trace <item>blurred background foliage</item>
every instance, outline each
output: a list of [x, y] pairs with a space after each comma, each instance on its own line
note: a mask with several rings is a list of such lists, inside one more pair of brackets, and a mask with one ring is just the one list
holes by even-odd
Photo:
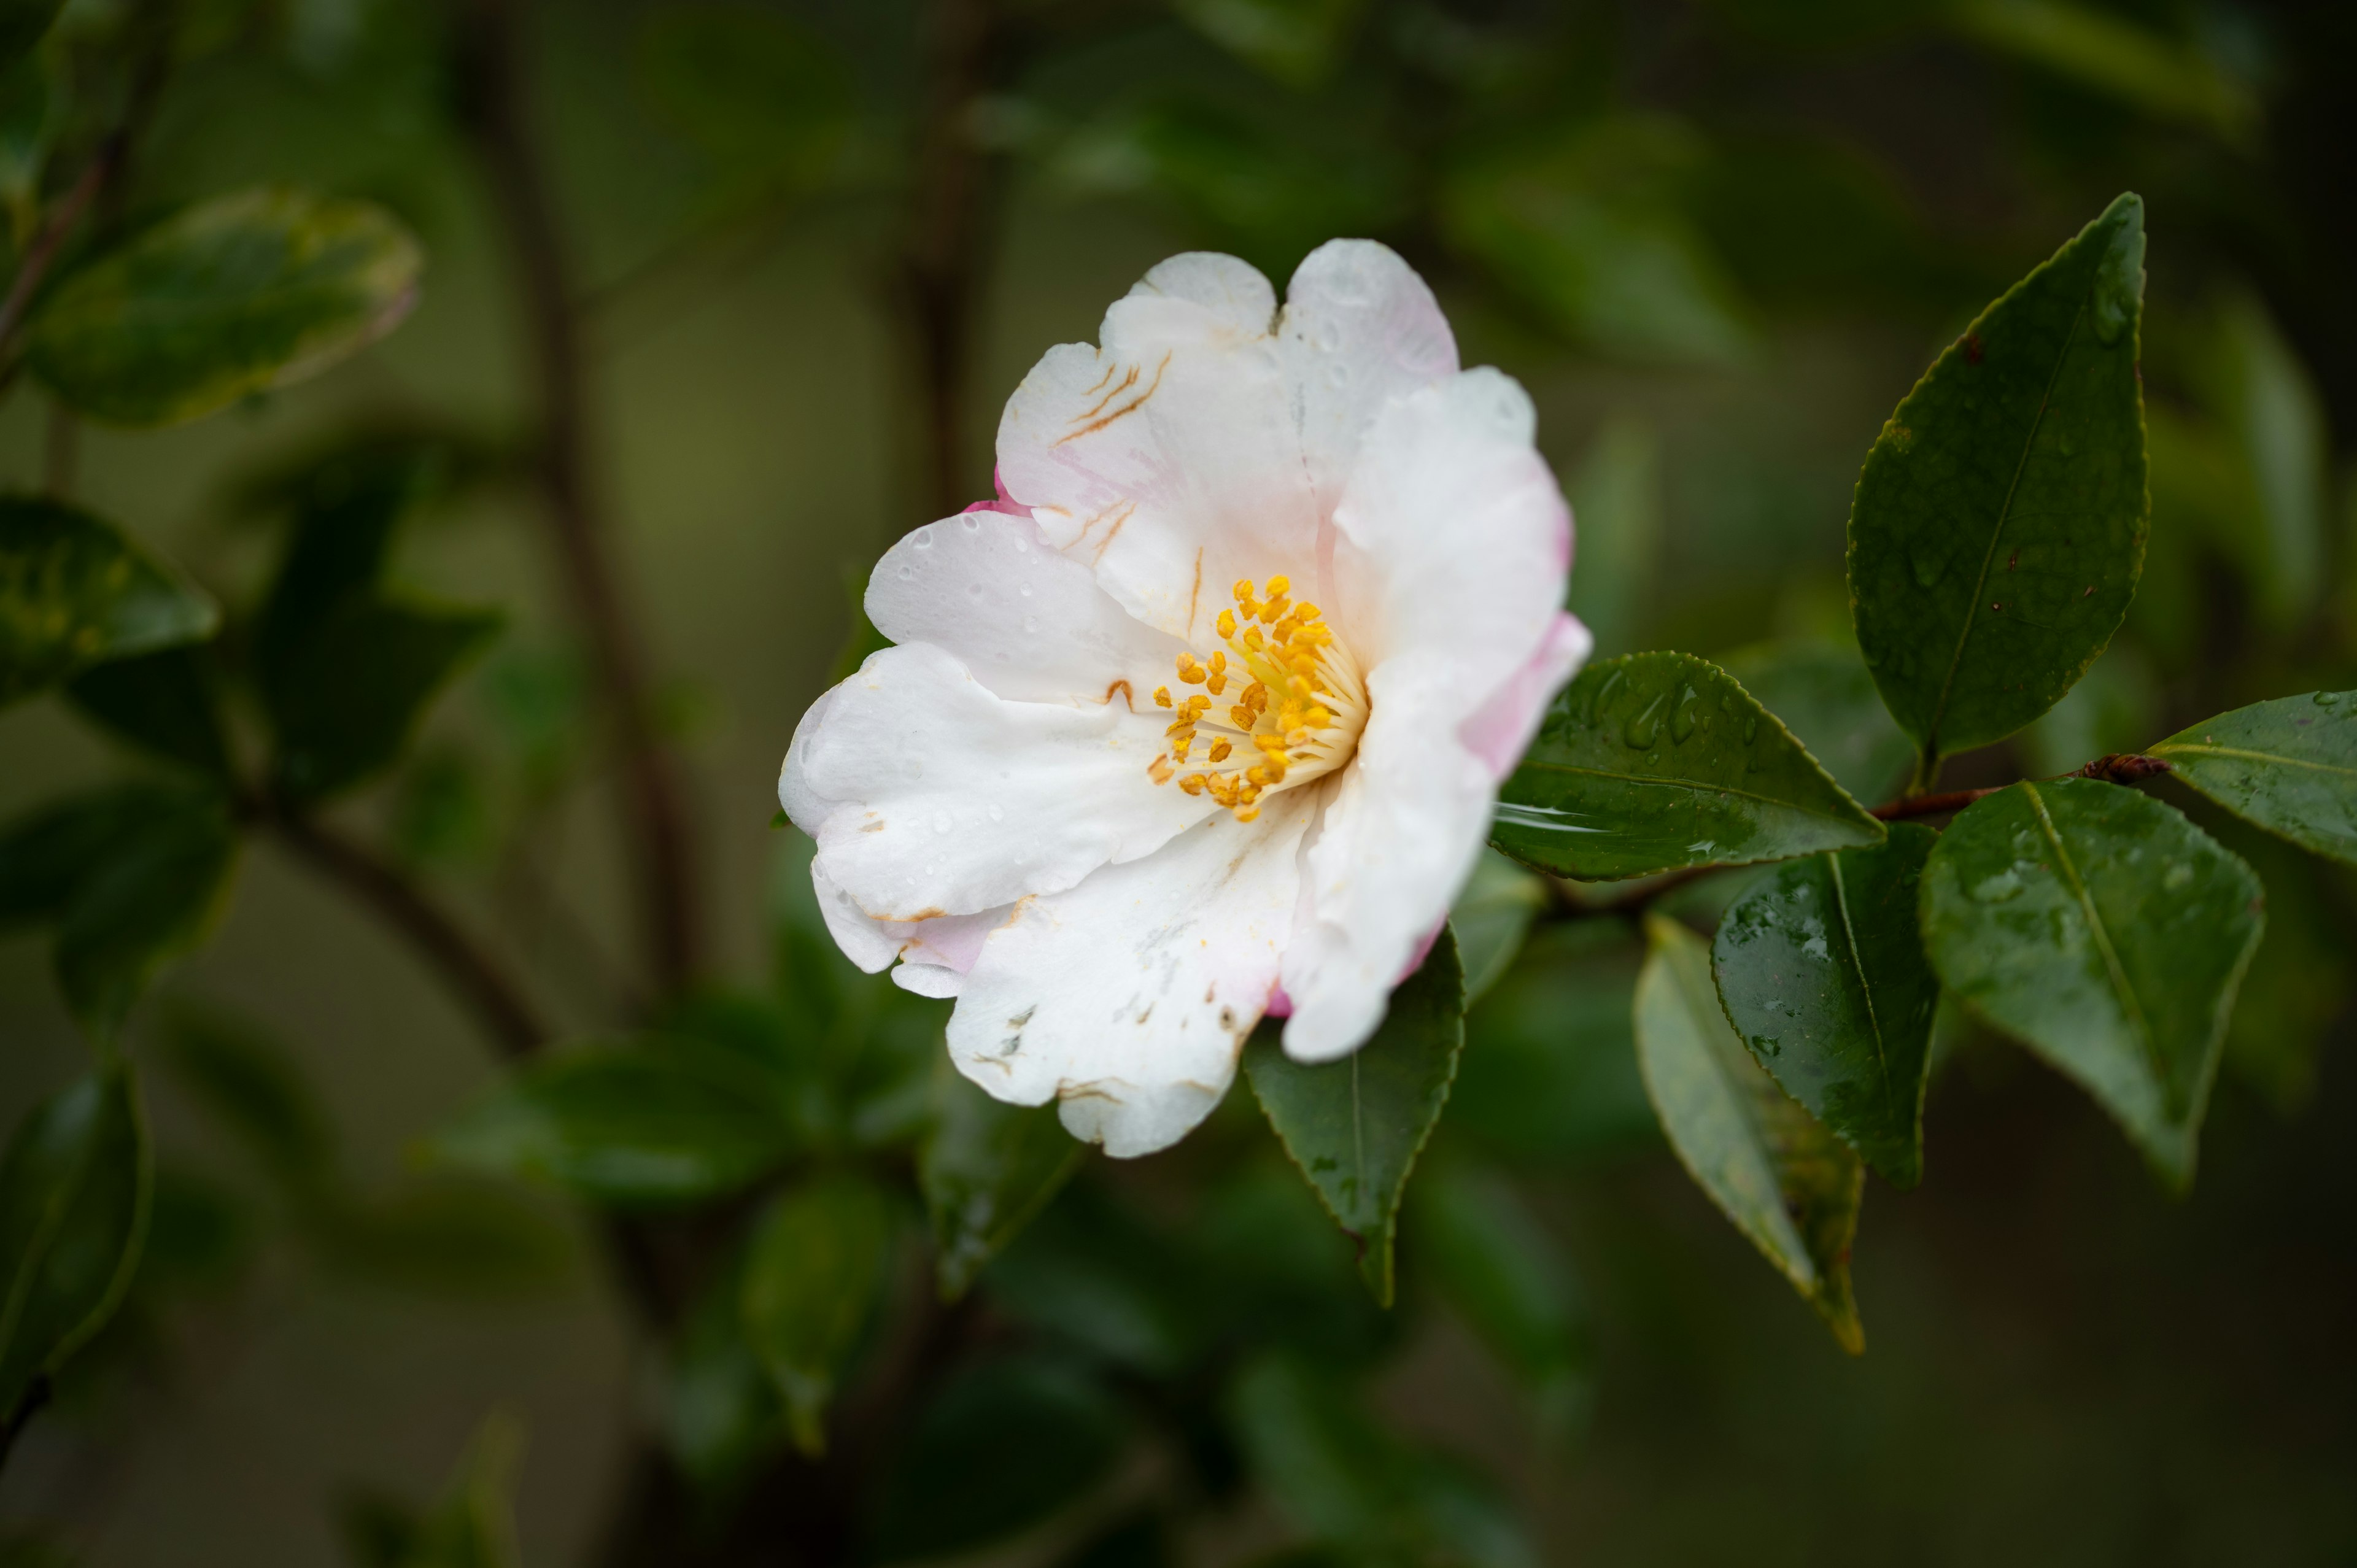
[[[2196, 1191], [2164, 1198], [2086, 1100], [2009, 1046], [1943, 1026], [1923, 1188], [1872, 1191], [1854, 1266], [1872, 1349], [1851, 1363], [1674, 1166], [1637, 1081], [1629, 1016], [1641, 940], [1615, 915], [1539, 927], [1520, 881], [1485, 870], [1458, 918], [1475, 1005], [1459, 1082], [1403, 1220], [1398, 1305], [1382, 1311], [1243, 1089], [1181, 1149], [1131, 1167], [975, 1124], [941, 1068], [938, 1006], [853, 974], [813, 926], [802, 849], [769, 831], [770, 782], [796, 717], [860, 642], [854, 588], [891, 538], [987, 490], [996, 405], [1049, 343], [1092, 338], [1103, 305], [1173, 250], [1226, 248], [1278, 276], [1335, 233], [1385, 239], [1432, 279], [1472, 361], [1523, 380], [1579, 520], [1572, 601], [1608, 653], [1668, 646], [1722, 659], [1865, 800], [1888, 795], [1909, 762], [1848, 642], [1841, 532], [1859, 464], [1889, 409], [1970, 316], [2125, 188], [2149, 210], [2145, 362], [2154, 525], [2141, 590], [2113, 654], [2007, 753], [1959, 759], [1953, 784], [2052, 773], [2264, 696], [2357, 684], [2357, 296], [2349, 289], [2357, 13], [2296, 0], [544, 0], [522, 11], [511, 77], [484, 55], [486, 5], [396, 0], [76, 0], [0, 88], [0, 200], [20, 263], [61, 188], [145, 93], [107, 232], [158, 234], [185, 204], [278, 181], [397, 215], [425, 257], [414, 313], [381, 345], [299, 390], [192, 378], [154, 409], [76, 392], [114, 277], [70, 267], [24, 354], [39, 384], [122, 423], [226, 409], [153, 435], [81, 424], [23, 380], [0, 412], [0, 472], [120, 519], [226, 605], [233, 763], [270, 780], [479, 929], [557, 1032], [607, 1042], [563, 1055], [530, 1105], [494, 1091], [498, 1044], [375, 919], [310, 873], [300, 841], [259, 839], [213, 940], [133, 1022], [157, 1151], [149, 1245], [123, 1311], [71, 1369], [0, 1479], [1, 1562], [404, 1564], [932, 1559], [1118, 1565], [1189, 1562], [2327, 1563], [2357, 1553], [2357, 1256], [2346, 1044], [2357, 892], [2343, 874], [2162, 789], [2261, 872], [2274, 917], [2239, 1006]], [[705, 919], [690, 991], [635, 958], [649, 909], [607, 822], [634, 785], [597, 665], [544, 559], [549, 315], [577, 329], [578, 451], [651, 656], [642, 717], [681, 768]], [[85, 1060], [38, 941], [0, 944], [0, 1112], [13, 1124]], [[0, 811], [125, 773], [127, 754], [59, 702], [0, 716]], [[752, 1344], [732, 1304], [780, 1289], [780, 1258], [891, 1310], [771, 1315]], [[558, 250], [521, 258], [502, 115], [537, 145]], [[327, 603], [418, 652], [340, 687]], [[921, 1194], [940, 1231], [955, 1306], [923, 1309]], [[758, 1208], [770, 1176], [818, 1159], [839, 1175]], [[613, 1224], [499, 1174], [522, 1170], [619, 1212]], [[221, 764], [202, 726], [165, 749], [199, 776]], [[828, 1461], [797, 1459], [831, 1397], [841, 1413]], [[0, 27], [38, 36], [52, 6], [0, 4]], [[657, 1232], [632, 1216], [688, 1199], [696, 1217]], [[1742, 876], [1683, 892], [1706, 919]], [[306, 546], [361, 534], [364, 561]]]

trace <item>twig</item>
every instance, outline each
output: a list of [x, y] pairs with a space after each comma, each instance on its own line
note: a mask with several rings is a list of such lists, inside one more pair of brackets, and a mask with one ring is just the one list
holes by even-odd
[[903, 267], [925, 412], [930, 516], [948, 516], [972, 498], [964, 468], [964, 405], [973, 340], [972, 317], [979, 284], [976, 263], [985, 216], [983, 155], [973, 135], [974, 113], [987, 86], [986, 72], [994, 23], [991, 0], [941, 0], [934, 5], [931, 97], [919, 143], [916, 200]]
[[508, 233], [533, 358], [541, 411], [536, 477], [576, 618], [587, 639], [624, 770], [625, 830], [637, 873], [640, 910], [659, 991], [675, 993], [697, 971], [700, 944], [690, 846], [673, 771], [656, 737], [641, 649], [608, 558], [608, 531], [588, 477], [588, 419], [572, 285], [544, 172], [528, 121], [517, 0], [463, 0], [460, 70], [467, 123]]
[[496, 961], [473, 941], [441, 908], [395, 867], [369, 848], [307, 816], [271, 802], [248, 803], [251, 814], [297, 855], [372, 908], [417, 949], [476, 1015], [507, 1058], [517, 1061], [533, 1055], [549, 1036], [528, 1001]]
[[[2009, 784], [1928, 795], [1903, 797], [1871, 809], [1871, 815], [1887, 822], [1957, 812], [1982, 799], [2013, 786]], [[2067, 773], [2041, 782], [2083, 778], [2126, 786], [2171, 770], [2167, 760], [2136, 754], [2107, 754]]]

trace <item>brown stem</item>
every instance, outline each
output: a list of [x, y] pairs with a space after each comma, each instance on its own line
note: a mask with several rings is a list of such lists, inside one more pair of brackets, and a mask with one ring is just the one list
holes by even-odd
[[366, 904], [405, 937], [476, 1015], [507, 1058], [519, 1061], [535, 1052], [549, 1037], [532, 1007], [498, 962], [468, 938], [447, 914], [393, 865], [364, 845], [301, 813], [271, 804], [253, 806], [255, 815], [295, 854]]
[[903, 265], [926, 421], [928, 500], [932, 517], [949, 516], [973, 498], [965, 469], [965, 402], [985, 218], [984, 158], [973, 137], [974, 109], [986, 89], [994, 25], [991, 0], [939, 0], [932, 12], [930, 101], [919, 138], [916, 201]]
[[691, 849], [673, 769], [657, 741], [642, 652], [608, 556], [608, 529], [588, 476], [589, 433], [582, 355], [573, 307], [574, 291], [545, 175], [528, 118], [518, 0], [462, 0], [460, 64], [467, 124], [507, 231], [530, 345], [539, 404], [536, 478], [574, 615], [587, 640], [624, 771], [625, 831], [636, 865], [640, 905], [657, 986], [663, 993], [683, 990], [698, 970], [699, 936]]
[[[1909, 796], [1872, 808], [1871, 814], [1886, 822], [1957, 812], [1984, 798], [2012, 786], [2003, 785], [1935, 794]], [[2167, 760], [2136, 754], [2107, 754], [2056, 779], [2086, 779], [2126, 785], [2171, 770]]]

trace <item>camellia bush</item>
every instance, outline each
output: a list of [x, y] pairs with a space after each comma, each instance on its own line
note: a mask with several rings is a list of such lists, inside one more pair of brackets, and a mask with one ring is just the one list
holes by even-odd
[[[2157, 541], [2145, 383], [2147, 205], [2124, 193], [1962, 326], [1861, 454], [1845, 561], [1854, 639], [1773, 644], [1720, 662], [1669, 649], [1594, 654], [1575, 525], [1517, 382], [1472, 367], [1417, 265], [1433, 233], [1496, 295], [1605, 352], [1712, 356], [1744, 332], [1687, 229], [1555, 166], [1646, 169], [1686, 156], [1661, 123], [1602, 118], [1540, 149], [1498, 142], [1451, 160], [1426, 200], [1298, 177], [1243, 248], [1298, 263], [1283, 295], [1250, 260], [1190, 250], [1111, 306], [1097, 344], [1051, 347], [1004, 404], [989, 501], [958, 444], [975, 284], [959, 270], [975, 170], [1046, 135], [986, 84], [992, 7], [941, 6], [938, 91], [895, 176], [874, 172], [840, 71], [769, 12], [681, 8], [650, 24], [651, 89], [736, 180], [724, 220], [880, 180], [918, 211], [895, 304], [934, 365], [930, 518], [875, 563], [834, 683], [802, 716], [768, 714], [784, 756], [767, 974], [726, 980], [709, 958], [685, 793], [594, 473], [572, 278], [527, 102], [521, 19], [502, 0], [416, 8], [389, 47], [433, 64], [449, 128], [490, 194], [522, 293], [537, 424], [507, 443], [431, 420], [353, 428], [252, 477], [234, 502], [271, 554], [254, 592], [223, 603], [125, 524], [72, 499], [77, 424], [150, 431], [280, 395], [396, 332], [420, 298], [425, 249], [393, 203], [271, 184], [143, 206], [149, 120], [192, 59], [264, 45], [272, 6], [0, 4], [0, 166], [16, 222], [0, 377], [51, 410], [48, 482], [0, 497], [0, 702], [60, 703], [139, 764], [0, 826], [0, 922], [41, 936], [89, 1064], [16, 1125], [0, 1166], [0, 1457], [121, 1340], [210, 1221], [199, 1196], [158, 1177], [144, 1097], [160, 1071], [255, 1158], [307, 1247], [408, 1284], [533, 1276], [561, 1247], [517, 1184], [557, 1187], [589, 1216], [646, 1354], [639, 1434], [603, 1562], [899, 1561], [975, 1550], [1064, 1520], [1049, 1553], [1075, 1566], [1178, 1563], [1191, 1510], [1251, 1488], [1282, 1523], [1268, 1563], [1530, 1563], [1535, 1548], [1499, 1483], [1376, 1416], [1365, 1383], [1412, 1296], [1445, 1300], [1558, 1438], [1586, 1420], [1591, 1349], [1573, 1275], [1512, 1172], [1513, 1079], [1492, 1078], [1477, 1134], [1448, 1135], [1472, 1004], [1544, 960], [1600, 976], [1537, 1026], [1609, 1009], [1676, 1160], [1847, 1352], [1868, 1347], [1849, 1265], [1869, 1168], [1897, 1191], [1926, 1179], [1926, 1088], [1970, 1032], [2004, 1036], [2084, 1089], [2169, 1191], [2193, 1185], [2205, 1112], [2271, 912], [2261, 874], [2158, 791], [2166, 782], [2319, 863], [2357, 867], [2357, 693], [2303, 690], [2060, 757], [2056, 707], [2102, 674]], [[645, 961], [599, 1030], [565, 1027], [407, 854], [339, 811], [390, 781], [429, 806], [428, 710], [504, 636], [502, 610], [422, 596], [388, 569], [404, 528], [456, 496], [509, 488], [532, 498], [578, 642], [577, 692], [506, 676], [518, 711], [594, 710]], [[267, 1035], [224, 1011], [145, 1002], [160, 973], [215, 929], [253, 841], [268, 840], [380, 917], [477, 1018], [506, 1069], [493, 1088], [420, 1134], [417, 1169], [390, 1194], [345, 1174], [321, 1107]], [[521, 1434], [492, 1416], [440, 1501], [347, 1500], [353, 1560], [400, 1568], [514, 1562], [505, 1489]], [[1052, 143], [1046, 162], [1225, 212], [1253, 195], [1204, 123], [1146, 109]], [[1178, 7], [1268, 82], [1314, 82], [1353, 8], [1233, 3]], [[523, 756], [547, 790], [580, 761], [560, 738]], [[1156, 1198], [1107, 1164], [1172, 1150]]]

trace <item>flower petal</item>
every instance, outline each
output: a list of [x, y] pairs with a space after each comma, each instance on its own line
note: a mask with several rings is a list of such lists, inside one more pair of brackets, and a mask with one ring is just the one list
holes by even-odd
[[963, 916], [947, 916], [918, 922], [882, 922], [868, 916], [828, 878], [814, 858], [811, 871], [821, 913], [830, 934], [846, 956], [862, 970], [872, 974], [900, 960], [893, 978], [905, 988], [930, 996], [954, 996], [964, 973], [972, 968], [989, 932], [1002, 923], [1009, 910], [1004, 907]]
[[965, 983], [947, 1034], [953, 1060], [962, 1072], [1001, 1101], [1029, 1105], [1060, 1098], [1066, 1127], [1124, 1158], [1173, 1144], [1209, 1113], [1232, 1081], [1242, 1044], [1265, 1008], [1297, 901], [1299, 842], [1316, 806], [1310, 790], [1282, 792], [1252, 824], [1221, 812], [1145, 859], [1101, 870], [1067, 893], [1024, 900], [986, 942]]
[[1458, 371], [1455, 338], [1428, 286], [1394, 252], [1371, 240], [1335, 240], [1312, 252], [1292, 276], [1278, 336], [1305, 456], [1321, 515], [1331, 511], [1358, 461], [1364, 436], [1383, 405]]
[[1209, 801], [1153, 783], [1146, 768], [1164, 750], [1163, 720], [1150, 705], [1135, 715], [1121, 703], [1087, 707], [1004, 701], [986, 690], [950, 654], [926, 643], [879, 650], [806, 718], [789, 754], [780, 793], [799, 823], [818, 841], [817, 865], [868, 918], [897, 923], [974, 914], [1029, 895], [1068, 889], [1100, 865], [1143, 857], [1216, 809]]
[[866, 592], [866, 612], [877, 629], [897, 644], [931, 643], [956, 656], [977, 680], [998, 696], [1015, 701], [1102, 703], [1115, 700], [1125, 684], [1137, 708], [1157, 683], [1168, 682], [1180, 642], [1137, 621], [1099, 588], [1088, 567], [1049, 548], [1028, 516], [976, 510], [917, 529], [899, 541], [877, 564]]
[[998, 433], [999, 474], [1012, 498], [1028, 507], [1049, 542], [1092, 568], [1108, 594], [1149, 626], [1200, 644], [1237, 578], [1308, 574], [1315, 563], [1319, 515], [1302, 459], [1288, 384], [1273, 335], [1274, 295], [1259, 273], [1231, 257], [1194, 253], [1166, 261], [1106, 313], [1100, 349], [1071, 344], [1049, 350], [1008, 402]]
[[1530, 744], [1549, 703], [1584, 663], [1593, 647], [1593, 637], [1584, 624], [1567, 612], [1559, 612], [1533, 656], [1489, 697], [1485, 703], [1458, 725], [1458, 738], [1488, 768], [1493, 779], [1501, 781], [1515, 767]]

